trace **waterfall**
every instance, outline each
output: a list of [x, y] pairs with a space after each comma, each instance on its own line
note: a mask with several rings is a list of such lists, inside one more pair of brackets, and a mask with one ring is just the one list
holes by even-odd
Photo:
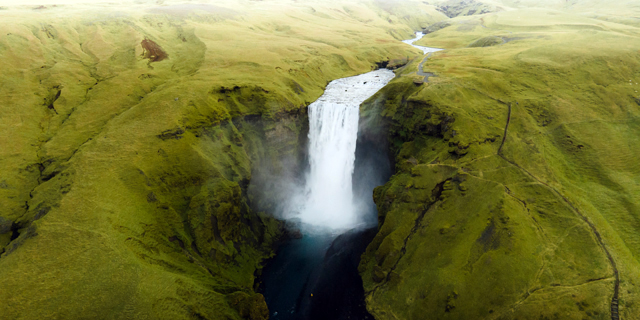
[[321, 97], [309, 106], [309, 169], [303, 194], [298, 197], [297, 213], [294, 217], [299, 218], [302, 223], [316, 227], [342, 230], [356, 227], [365, 221], [353, 196], [352, 178], [353, 177], [360, 104], [370, 97], [387, 84], [395, 76], [391, 70], [381, 69], [357, 76], [335, 80], [330, 83]]
[[349, 104], [342, 104], [325, 101], [317, 101], [309, 107], [309, 151], [310, 171], [307, 178], [307, 186], [308, 198], [301, 219], [308, 224], [340, 227], [347, 227], [355, 224], [355, 210], [353, 201], [352, 182], [353, 166], [355, 159], [355, 151], [358, 125], [359, 109], [357, 105]]

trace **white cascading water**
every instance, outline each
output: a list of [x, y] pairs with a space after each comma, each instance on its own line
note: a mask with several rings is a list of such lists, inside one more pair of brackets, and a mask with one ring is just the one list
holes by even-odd
[[310, 169], [302, 197], [298, 199], [298, 213], [295, 217], [300, 219], [303, 224], [321, 228], [338, 229], [356, 228], [363, 220], [353, 197], [352, 187], [360, 104], [370, 97], [383, 87], [395, 76], [391, 70], [381, 69], [364, 74], [333, 81], [328, 85], [323, 95], [309, 106], [309, 159]]

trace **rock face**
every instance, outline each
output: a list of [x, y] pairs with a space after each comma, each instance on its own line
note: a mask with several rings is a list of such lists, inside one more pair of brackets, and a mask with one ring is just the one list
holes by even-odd
[[[637, 87], [640, 53], [627, 45], [627, 41], [640, 45], [639, 33], [630, 38], [616, 33], [599, 34], [563, 29], [564, 17], [544, 28], [545, 40], [525, 39], [487, 48], [465, 48], [472, 39], [501, 35], [493, 23], [482, 29], [480, 19], [501, 21], [500, 29], [519, 31], [542, 30], [541, 26], [527, 27], [518, 18], [539, 13], [519, 11], [515, 17], [511, 11], [469, 20], [466, 25], [477, 24], [475, 29], [448, 27], [424, 37], [421, 45], [449, 48], [430, 57], [424, 68], [440, 75], [426, 86], [415, 86], [411, 79], [420, 61], [410, 62], [398, 77], [362, 107], [365, 113], [378, 116], [377, 122], [385, 124], [391, 152], [395, 159], [395, 173], [387, 183], [373, 191], [379, 214], [379, 230], [363, 256], [360, 265], [368, 309], [376, 319], [603, 319], [636, 318], [639, 312], [638, 239], [640, 227], [633, 222], [640, 216], [638, 180], [640, 168], [634, 160], [640, 153], [640, 108], [631, 94]], [[594, 48], [609, 42], [609, 51], [577, 51], [578, 43]], [[585, 29], [600, 22], [587, 19]], [[568, 34], [553, 34], [561, 28]]]
[[503, 8], [498, 7], [494, 4], [488, 4], [481, 1], [469, 0], [446, 0], [448, 1], [441, 2], [437, 4], [438, 10], [440, 11], [450, 18], [461, 16], [480, 15], [501, 10]]
[[254, 131], [264, 132], [263, 138], [259, 142], [260, 149], [258, 150], [260, 161], [254, 163], [252, 179], [248, 187], [248, 197], [254, 210], [274, 214], [281, 211], [281, 204], [285, 203], [285, 199], [293, 192], [293, 188], [299, 187], [299, 181], [305, 168], [307, 153], [308, 116], [306, 108], [279, 115], [276, 119], [266, 121], [261, 118], [248, 121], [247, 125]]
[[[272, 177], [289, 172], [295, 177], [306, 132], [306, 106], [320, 95], [329, 80], [370, 71], [378, 61], [414, 55], [414, 51], [389, 34], [409, 35], [413, 29], [383, 9], [353, 3], [351, 14], [363, 13], [372, 21], [364, 27], [356, 17], [342, 12], [343, 2], [327, 3], [317, 9], [287, 4], [292, 10], [284, 14], [278, 4], [258, 4], [242, 7], [234, 2], [206, 5], [151, 8], [142, 1], [133, 9], [117, 7], [53, 6], [38, 8], [12, 7], [0, 11], [0, 182], [0, 319], [84, 318], [143, 319], [267, 319], [268, 310], [263, 297], [254, 291], [254, 279], [264, 260], [273, 254], [271, 245], [281, 234], [282, 224], [270, 216], [283, 194]], [[441, 17], [423, 13], [412, 16], [411, 23], [424, 25]]]
[[447, 27], [451, 26], [451, 23], [447, 21], [443, 21], [430, 25], [426, 28], [423, 31], [424, 34], [429, 34], [437, 31]]

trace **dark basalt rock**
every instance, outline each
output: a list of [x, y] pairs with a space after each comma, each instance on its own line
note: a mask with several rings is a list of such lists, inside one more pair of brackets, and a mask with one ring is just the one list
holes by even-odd
[[376, 62], [376, 64], [379, 69], [386, 68], [388, 66], [389, 62], [390, 61], [383, 61], [379, 62]]

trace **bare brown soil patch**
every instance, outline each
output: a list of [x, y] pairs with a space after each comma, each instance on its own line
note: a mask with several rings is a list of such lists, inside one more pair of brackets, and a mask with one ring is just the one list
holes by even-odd
[[143, 57], [151, 62], [161, 61], [168, 58], [168, 54], [155, 42], [149, 39], [144, 39], [141, 43], [143, 50]]

